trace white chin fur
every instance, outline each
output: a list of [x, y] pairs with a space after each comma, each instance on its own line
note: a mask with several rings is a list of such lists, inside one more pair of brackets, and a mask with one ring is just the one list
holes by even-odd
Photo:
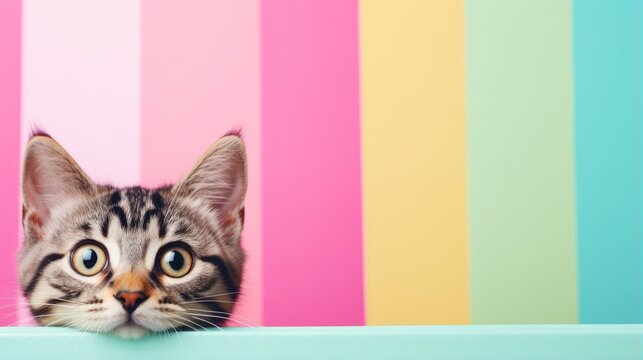
[[136, 339], [140, 338], [146, 334], [148, 330], [143, 327], [138, 325], [128, 324], [124, 324], [113, 330], [112, 333], [117, 336], [126, 339]]

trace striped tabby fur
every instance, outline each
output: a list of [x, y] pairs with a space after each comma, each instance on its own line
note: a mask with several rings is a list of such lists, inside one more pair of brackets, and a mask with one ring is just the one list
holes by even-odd
[[[243, 142], [237, 134], [226, 135], [210, 148], [187, 175], [175, 185], [152, 189], [140, 187], [119, 188], [94, 184], [67, 152], [47, 134], [37, 134], [30, 139], [25, 155], [23, 173], [23, 223], [25, 238], [19, 257], [19, 272], [22, 289], [37, 322], [42, 325], [65, 326], [91, 331], [113, 333], [123, 337], [139, 337], [147, 333], [183, 328], [197, 329], [222, 325], [229, 317], [238, 296], [243, 273], [244, 255], [240, 245], [240, 235], [243, 224], [243, 204], [247, 185], [246, 158]], [[168, 276], [167, 269], [174, 275], [175, 268], [187, 269], [187, 259], [193, 259], [188, 273], [179, 277]], [[98, 273], [89, 276], [81, 274], [92, 264]], [[105, 265], [100, 267], [101, 253], [105, 254]]]

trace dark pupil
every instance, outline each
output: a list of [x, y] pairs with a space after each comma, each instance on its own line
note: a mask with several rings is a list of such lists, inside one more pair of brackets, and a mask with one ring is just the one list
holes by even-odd
[[98, 256], [96, 252], [92, 249], [86, 249], [83, 255], [83, 265], [88, 269], [92, 269], [96, 264], [98, 260]]
[[183, 268], [185, 261], [183, 257], [179, 252], [175, 251], [171, 251], [168, 256], [168, 263], [171, 268], [176, 271], [180, 270]]

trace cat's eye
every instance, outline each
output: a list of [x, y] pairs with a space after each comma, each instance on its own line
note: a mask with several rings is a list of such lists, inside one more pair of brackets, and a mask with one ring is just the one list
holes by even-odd
[[185, 276], [192, 268], [193, 261], [191, 253], [185, 248], [181, 246], [172, 246], [165, 249], [160, 253], [159, 261], [159, 265], [164, 274], [171, 277], [177, 278]]
[[87, 240], [80, 243], [73, 251], [71, 257], [71, 264], [73, 269], [78, 273], [84, 276], [92, 276], [97, 274], [103, 270], [107, 263], [107, 253], [103, 246], [94, 241]]

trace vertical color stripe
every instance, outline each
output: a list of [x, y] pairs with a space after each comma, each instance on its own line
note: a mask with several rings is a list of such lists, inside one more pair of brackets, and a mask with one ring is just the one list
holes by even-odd
[[142, 180], [145, 185], [152, 186], [175, 182], [192, 167], [209, 146], [230, 130], [242, 128], [247, 148], [249, 167], [249, 187], [246, 199], [246, 223], [242, 241], [248, 255], [240, 304], [234, 311], [252, 324], [261, 323], [261, 301], [262, 295], [261, 272], [260, 140], [259, 95], [259, 5], [257, 0], [216, 1], [191, 0], [187, 1], [157, 0], [142, 0]]
[[139, 177], [139, 5], [137, 1], [117, 0], [105, 2], [62, 0], [24, 0], [22, 96], [22, 137], [25, 142], [33, 127], [38, 125], [48, 132], [62, 144], [95, 181], [122, 185], [139, 183]]
[[361, 1], [361, 32], [363, 137], [367, 316], [367, 324], [448, 324], [469, 322], [468, 246], [467, 241], [464, 58], [464, 1]]
[[467, 110], [468, 144], [469, 230], [470, 237], [472, 318], [474, 323], [575, 323], [577, 318], [575, 223], [574, 191], [571, 24], [571, 1], [551, 0], [534, 1], [468, 0], [467, 5]]
[[261, 8], [263, 155], [264, 287], [264, 316], [266, 325], [363, 325], [362, 241], [361, 214], [357, 2], [353, 0], [263, 0]]
[[16, 0], [0, 1], [0, 152], [1, 156], [0, 177], [0, 226], [2, 233], [0, 240], [0, 309], [0, 326], [12, 324], [16, 322], [16, 304], [20, 293], [16, 277], [16, 255], [19, 243], [20, 206], [19, 193], [20, 125], [20, 79], [21, 57], [21, 0]]
[[643, 239], [641, 231], [641, 157], [642, 95], [641, 57], [643, 4], [638, 0], [611, 2], [592, 0], [574, 1], [575, 119], [575, 130], [577, 185], [580, 321], [584, 323], [643, 323]]
[[123, 185], [139, 183], [139, 65], [139, 1], [119, 0], [104, 2], [65, 0], [24, 0], [23, 71], [23, 140], [27, 139], [32, 129], [37, 126], [48, 132], [62, 144], [95, 181]]

